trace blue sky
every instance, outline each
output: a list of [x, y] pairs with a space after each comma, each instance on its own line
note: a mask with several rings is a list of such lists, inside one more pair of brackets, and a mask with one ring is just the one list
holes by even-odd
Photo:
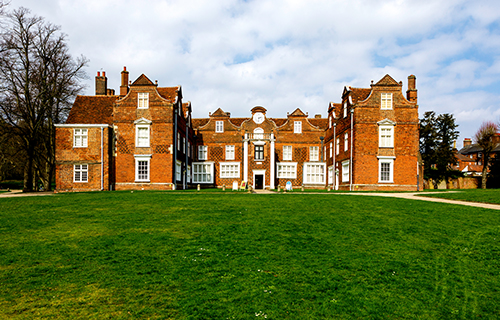
[[10, 8], [27, 7], [53, 24], [59, 25], [68, 36], [71, 51], [74, 56], [85, 55], [90, 61], [87, 71], [89, 76], [87, 94], [94, 93], [94, 77], [99, 70], [106, 70], [109, 88], [119, 89], [121, 69], [126, 65], [132, 80], [144, 73], [152, 80], [158, 80], [160, 86], [183, 86], [184, 99], [192, 102], [195, 117], [205, 117], [220, 107], [235, 117], [248, 116], [253, 105], [263, 105], [270, 117], [284, 117], [298, 107], [311, 116], [319, 113], [325, 116], [329, 101], [339, 102], [344, 86], [369, 87], [371, 80], [377, 81], [387, 74], [404, 84], [405, 91], [409, 74], [416, 74], [420, 114], [431, 110], [437, 113], [454, 113], [461, 135], [457, 144], [461, 148], [463, 138], [472, 137], [484, 120], [500, 121], [500, 1], [425, 0], [417, 1], [396, 0], [390, 1], [368, 0], [251, 1], [231, 0], [205, 1], [175, 0], [169, 1], [88, 0], [84, 1], [56, 0], [11, 0]]

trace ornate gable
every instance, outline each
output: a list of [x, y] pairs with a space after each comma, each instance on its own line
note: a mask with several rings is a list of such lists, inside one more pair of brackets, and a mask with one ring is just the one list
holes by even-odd
[[376, 83], [375, 86], [401, 86], [401, 84], [394, 80], [390, 75], [386, 74], [383, 78]]
[[146, 76], [143, 74], [137, 78], [131, 85], [132, 86], [150, 86], [148, 85], [154, 86], [153, 82]]
[[380, 126], [381, 125], [388, 125], [395, 126], [396, 124], [397, 123], [393, 121], [387, 118], [378, 122], [376, 123]]
[[230, 115], [230, 113], [229, 112], [225, 112], [220, 108], [219, 108], [212, 114], [210, 114], [210, 117], [229, 117]]

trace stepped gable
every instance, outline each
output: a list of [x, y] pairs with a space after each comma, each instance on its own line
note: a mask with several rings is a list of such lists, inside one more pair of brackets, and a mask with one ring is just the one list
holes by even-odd
[[173, 103], [178, 95], [179, 87], [160, 87], [156, 89], [158, 90], [157, 91], [160, 95], [160, 96], [169, 101]]
[[328, 126], [328, 119], [326, 118], [309, 118], [311, 119], [307, 119], [312, 125], [324, 130], [326, 130]]
[[69, 124], [112, 124], [113, 118], [112, 120], [113, 106], [115, 101], [121, 97], [117, 96], [77, 96], [68, 116], [66, 123]]
[[390, 75], [386, 74], [383, 78], [376, 83], [375, 86], [401, 86], [402, 84], [394, 80]]
[[153, 82], [146, 76], [143, 74], [142, 74], [130, 85], [133, 86], [147, 86], [149, 85], [154, 86]]
[[301, 108], [297, 108], [297, 109], [292, 112], [292, 113], [287, 116], [289, 117], [307, 117], [307, 114], [306, 114], [299, 109]]

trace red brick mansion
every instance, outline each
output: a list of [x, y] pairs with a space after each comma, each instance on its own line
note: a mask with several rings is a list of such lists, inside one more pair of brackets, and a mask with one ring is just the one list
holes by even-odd
[[265, 108], [258, 106], [251, 109], [247, 117], [235, 118], [220, 108], [205, 118], [192, 118], [191, 102], [183, 102], [182, 87], [160, 87], [143, 74], [130, 84], [128, 71], [124, 69], [121, 74], [121, 83], [119, 94], [107, 88], [107, 79], [104, 72], [96, 76], [96, 94], [92, 96], [77, 96], [66, 123], [56, 126], [56, 191], [127, 190], [164, 190], [203, 187], [228, 187], [248, 185], [255, 189], [268, 189], [285, 188], [287, 183], [295, 188], [326, 188], [349, 190], [417, 190], [422, 185], [418, 162], [419, 145], [417, 92], [415, 75], [409, 76], [406, 97], [402, 91], [402, 83], [387, 75], [369, 88], [344, 88], [341, 103], [329, 103], [327, 118], [318, 115], [311, 117], [298, 108], [281, 118], [268, 117]]

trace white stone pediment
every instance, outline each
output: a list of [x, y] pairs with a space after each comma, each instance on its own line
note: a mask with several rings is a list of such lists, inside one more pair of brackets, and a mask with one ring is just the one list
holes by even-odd
[[395, 126], [396, 124], [397, 123], [391, 120], [386, 118], [387, 119], [382, 120], [376, 123], [380, 126], [381, 125], [390, 125]]
[[139, 119], [135, 121], [134, 120], [134, 124], [151, 124], [152, 122], [152, 121], [147, 119], [143, 117]]

